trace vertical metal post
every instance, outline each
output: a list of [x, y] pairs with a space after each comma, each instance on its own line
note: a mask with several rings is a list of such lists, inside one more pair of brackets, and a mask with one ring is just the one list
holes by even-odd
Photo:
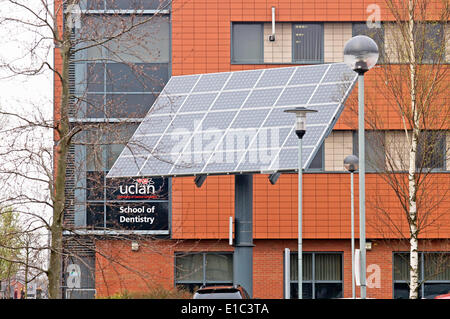
[[298, 151], [298, 299], [302, 299], [302, 138], [299, 138]]
[[366, 253], [365, 222], [365, 134], [364, 111], [364, 73], [360, 73], [358, 76], [358, 132], [359, 154], [359, 204], [360, 226], [360, 239], [361, 265], [360, 269], [361, 291], [361, 299], [366, 299]]
[[356, 296], [355, 291], [355, 251], [355, 247], [354, 226], [354, 174], [355, 173], [351, 172], [351, 248], [352, 268], [352, 297], [354, 300]]
[[284, 255], [285, 265], [284, 269], [284, 273], [285, 283], [284, 282], [285, 294], [284, 292], [285, 299], [290, 299], [290, 281], [291, 275], [290, 277], [291, 272], [290, 267], [290, 250], [289, 248], [285, 248]]
[[235, 249], [233, 259], [233, 283], [243, 286], [250, 296], [253, 297], [253, 224], [252, 220], [253, 208], [253, 175], [235, 175]]

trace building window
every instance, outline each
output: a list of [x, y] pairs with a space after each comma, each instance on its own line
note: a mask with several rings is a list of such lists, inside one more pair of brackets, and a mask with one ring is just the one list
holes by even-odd
[[445, 62], [445, 53], [446, 47], [445, 42], [444, 25], [440, 23], [433, 23], [429, 22], [425, 23], [415, 23], [414, 28], [414, 35], [416, 58], [419, 63], [434, 63]]
[[147, 10], [166, 9], [170, 1], [168, 0], [80, 0], [80, 6], [89, 10], [143, 10]]
[[313, 23], [297, 23], [292, 25], [293, 43], [293, 63], [302, 63], [306, 64], [313, 63], [323, 63], [324, 47], [324, 33], [323, 24]]
[[[385, 132], [380, 130], [375, 131], [365, 131], [365, 163], [367, 172], [379, 172], [385, 171], [386, 167]], [[353, 154], [359, 156], [359, 146], [358, 131], [354, 131], [353, 140]]]
[[315, 156], [311, 162], [308, 168], [308, 170], [315, 171], [323, 171], [324, 167], [324, 144], [322, 144], [318, 150]]
[[[450, 252], [423, 252], [419, 254], [419, 282], [422, 283], [419, 288], [419, 298], [432, 298], [435, 296], [448, 293], [450, 290]], [[395, 299], [405, 299], [409, 298], [409, 285], [408, 287], [410, 272], [409, 253], [405, 253], [394, 253], [393, 258], [393, 295]]]
[[[343, 294], [343, 266], [342, 253], [303, 253], [303, 282], [302, 286], [303, 290], [303, 299], [320, 299], [341, 298]], [[290, 297], [294, 299], [298, 298], [298, 253], [291, 253], [290, 260]]]
[[203, 285], [229, 285], [233, 283], [233, 257], [232, 253], [213, 253], [209, 252], [193, 253], [184, 253], [180, 252], [175, 254], [175, 285], [193, 292], [199, 287]]
[[263, 63], [263, 23], [232, 23], [232, 63]]
[[352, 36], [363, 35], [367, 36], [373, 39], [377, 44], [379, 49], [379, 53], [378, 64], [384, 63], [384, 56], [385, 36], [384, 25], [380, 23], [379, 27], [375, 26], [370, 28], [369, 27], [366, 22], [352, 23]]
[[[75, 94], [77, 98], [74, 112], [78, 118], [140, 118], [144, 117], [163, 88], [169, 77], [170, 55], [170, 20], [168, 14], [155, 15], [151, 12], [147, 14], [135, 10], [134, 14], [119, 14], [108, 11], [93, 12], [89, 11], [82, 17], [82, 27], [76, 31], [75, 38], [77, 51], [74, 56], [75, 74]], [[122, 9], [126, 7], [125, 1], [116, 3]], [[92, 45], [99, 42], [103, 45]]]
[[85, 205], [87, 209], [78, 211], [75, 214], [85, 214], [87, 218], [81, 218], [88, 227], [94, 229], [104, 229], [106, 226], [105, 211], [106, 213], [105, 193], [107, 182], [106, 175], [122, 151], [129, 139], [137, 128], [137, 124], [118, 124], [114, 125], [104, 126], [100, 129], [94, 130], [88, 130], [81, 132], [74, 142], [85, 149], [84, 153], [84, 158], [80, 153], [77, 160], [76, 170], [80, 173], [85, 173], [85, 183], [81, 184], [77, 191], [83, 191], [83, 196], [80, 195], [79, 204]]
[[422, 131], [419, 135], [419, 137], [416, 158], [416, 167], [419, 171], [436, 169], [435, 170], [445, 170], [446, 138], [445, 132], [441, 131]]

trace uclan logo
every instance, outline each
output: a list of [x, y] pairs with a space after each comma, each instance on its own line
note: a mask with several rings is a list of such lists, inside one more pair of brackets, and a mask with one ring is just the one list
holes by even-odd
[[119, 188], [120, 194], [127, 195], [154, 195], [156, 192], [155, 186], [153, 184], [155, 183], [150, 179], [138, 179], [136, 183], [129, 185], [120, 185]]

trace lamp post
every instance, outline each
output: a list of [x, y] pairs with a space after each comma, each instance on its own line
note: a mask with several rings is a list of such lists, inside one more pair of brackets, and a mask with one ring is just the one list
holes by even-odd
[[361, 298], [366, 299], [366, 259], [365, 236], [365, 163], [364, 112], [364, 74], [376, 64], [379, 55], [377, 44], [370, 37], [359, 35], [350, 39], [344, 46], [344, 62], [350, 66], [354, 71], [358, 73], [358, 132], [359, 154], [359, 203], [360, 225], [360, 237], [361, 267], [360, 275], [361, 277]]
[[344, 166], [351, 174], [351, 247], [352, 269], [352, 297], [354, 300], [356, 296], [355, 293], [355, 260], [354, 256], [355, 252], [355, 246], [354, 241], [355, 243], [354, 232], [354, 178], [353, 174], [358, 168], [358, 162], [359, 160], [357, 156], [353, 155], [348, 155], [344, 160]]
[[306, 113], [317, 112], [316, 110], [311, 110], [304, 107], [296, 107], [296, 108], [285, 110], [285, 112], [292, 113], [296, 114], [296, 121], [295, 132], [299, 140], [298, 145], [298, 299], [302, 299], [302, 166], [303, 168], [302, 159], [302, 139], [306, 131]]

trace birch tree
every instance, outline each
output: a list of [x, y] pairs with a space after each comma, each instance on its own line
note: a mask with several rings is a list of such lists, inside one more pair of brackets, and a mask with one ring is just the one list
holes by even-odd
[[[368, 221], [377, 232], [389, 238], [401, 237], [408, 242], [409, 251], [410, 279], [409, 286], [411, 299], [418, 299], [420, 283], [419, 253], [421, 238], [426, 232], [441, 227], [440, 220], [450, 212], [440, 205], [449, 197], [449, 185], [435, 174], [435, 170], [447, 170], [444, 166], [449, 157], [448, 136], [450, 122], [449, 83], [448, 63], [449, 59], [449, 40], [448, 35], [449, 5], [448, 1], [411, 0], [403, 1], [384, 0], [386, 11], [382, 14], [393, 19], [383, 22], [383, 29], [374, 29], [367, 34], [376, 40], [381, 32], [384, 36], [384, 43], [379, 43], [380, 53], [379, 65], [369, 74], [373, 91], [367, 94], [366, 126], [370, 131], [367, 142], [370, 146], [371, 154], [366, 156], [369, 166], [379, 174], [392, 191], [398, 201], [398, 207], [402, 212], [402, 220], [397, 219], [387, 207], [386, 200], [381, 195], [368, 200], [368, 204], [375, 212], [375, 217]], [[396, 131], [385, 131], [393, 124], [388, 121], [395, 121]]]

